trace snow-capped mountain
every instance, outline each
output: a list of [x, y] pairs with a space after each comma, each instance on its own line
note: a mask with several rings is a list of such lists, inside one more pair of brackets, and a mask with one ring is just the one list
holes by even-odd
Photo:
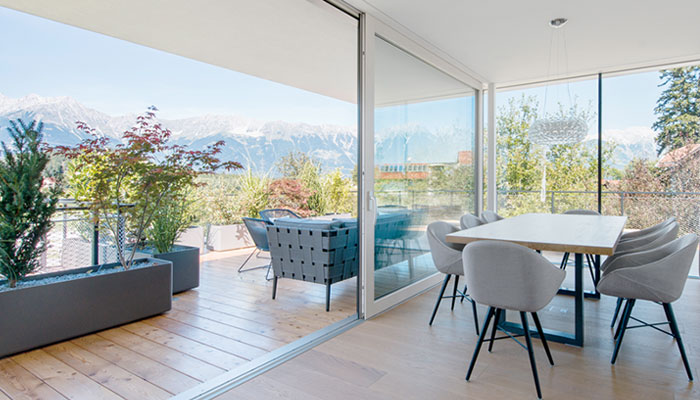
[[[161, 124], [172, 131], [172, 140], [177, 143], [199, 149], [220, 140], [227, 142], [222, 154], [222, 159], [238, 161], [256, 172], [272, 173], [277, 159], [293, 151], [302, 151], [322, 161], [324, 170], [328, 171], [337, 168], [348, 174], [353, 170], [357, 156], [357, 136], [354, 128], [326, 125], [313, 125], [278, 121], [266, 122], [233, 115], [206, 115], [173, 120], [160, 119]], [[70, 97], [42, 97], [34, 94], [16, 100], [0, 94], [0, 139], [6, 141], [9, 137], [4, 127], [9, 126], [9, 120], [22, 119], [26, 121], [37, 120], [43, 122], [46, 142], [52, 145], [73, 145], [85, 138], [85, 134], [76, 129], [76, 121], [83, 121], [102, 135], [116, 139], [135, 122], [135, 115], [113, 116], [86, 107]]]
[[[657, 135], [651, 128], [642, 126], [635, 126], [622, 129], [611, 129], [603, 131], [603, 143], [614, 143], [615, 147], [611, 163], [612, 167], [624, 170], [625, 166], [635, 158], [640, 159], [656, 160], [658, 158], [656, 149], [656, 143], [655, 139]], [[585, 139], [586, 145], [597, 146], [597, 136], [589, 136]]]

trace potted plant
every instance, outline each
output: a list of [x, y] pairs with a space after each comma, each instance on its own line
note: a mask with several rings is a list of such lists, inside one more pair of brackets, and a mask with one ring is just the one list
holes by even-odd
[[[51, 226], [51, 217], [54, 212], [61, 189], [61, 182], [43, 175], [49, 159], [49, 152], [42, 143], [42, 125], [35, 122], [27, 124], [19, 120], [8, 128], [13, 145], [2, 145], [3, 157], [0, 161], [0, 272], [6, 279], [0, 282], [0, 307], [3, 311], [0, 320], [0, 357], [131, 321], [168, 310], [171, 303], [169, 288], [151, 287], [161, 276], [170, 279], [170, 262], [151, 260], [147, 262], [149, 268], [137, 268], [132, 271], [134, 277], [110, 273], [113, 269], [105, 265], [103, 269], [93, 267], [42, 275], [26, 276], [37, 270], [46, 247], [45, 237]], [[134, 295], [143, 292], [141, 296]]]
[[172, 288], [173, 293], [178, 293], [199, 286], [199, 258], [200, 248], [178, 244], [176, 242], [183, 232], [189, 228], [194, 220], [194, 214], [192, 210], [193, 203], [189, 192], [178, 192], [167, 195], [162, 199], [160, 208], [154, 214], [151, 224], [145, 231], [146, 247], [142, 251], [160, 259], [171, 261], [173, 265]]

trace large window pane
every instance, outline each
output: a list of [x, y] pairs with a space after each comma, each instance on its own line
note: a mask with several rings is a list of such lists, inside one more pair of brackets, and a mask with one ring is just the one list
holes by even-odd
[[[608, 77], [603, 78], [603, 141], [609, 150], [603, 173], [603, 211], [608, 214], [628, 216], [627, 229], [640, 229], [653, 225], [668, 217], [675, 216], [680, 224], [680, 235], [700, 232], [700, 159], [697, 152], [700, 147], [700, 65], [680, 68]], [[698, 275], [696, 264], [691, 270], [691, 274]]]
[[[496, 96], [497, 174], [497, 188], [498, 212], [504, 216], [510, 216], [531, 212], [559, 213], [572, 209], [583, 209], [597, 210], [597, 79], [587, 79], [582, 81], [498, 92]], [[554, 116], [572, 116], [582, 118], [588, 126], [588, 134], [581, 142], [573, 144], [545, 146], [531, 142], [529, 130], [535, 120]]]
[[375, 191], [379, 211], [376, 222], [375, 237], [375, 299], [436, 273], [424, 233], [426, 225], [433, 220], [447, 220], [456, 222], [463, 213], [475, 211], [474, 164], [475, 101], [474, 90], [378, 37], [376, 41], [375, 176]]

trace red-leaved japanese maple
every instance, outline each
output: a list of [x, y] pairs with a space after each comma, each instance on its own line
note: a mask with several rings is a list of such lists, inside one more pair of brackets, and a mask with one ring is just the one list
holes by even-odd
[[76, 122], [77, 129], [90, 136], [75, 146], [56, 146], [53, 151], [70, 159], [75, 170], [90, 168], [89, 182], [83, 189], [83, 198], [77, 199], [88, 203], [93, 215], [118, 239], [120, 231], [120, 220], [114, 216], [121, 213], [127, 220], [128, 239], [124, 242], [116, 240], [118, 260], [126, 270], [132, 266], [137, 248], [143, 239], [144, 233], [164, 199], [173, 193], [180, 193], [196, 185], [196, 179], [199, 175], [222, 170], [229, 170], [243, 168], [238, 162], [221, 161], [218, 157], [224, 145], [223, 141], [216, 142], [203, 150], [190, 150], [183, 146], [170, 144], [171, 131], [156, 121], [156, 108], [152, 106], [143, 114], [138, 116], [134, 125], [122, 134], [121, 142], [114, 143], [83, 122]]

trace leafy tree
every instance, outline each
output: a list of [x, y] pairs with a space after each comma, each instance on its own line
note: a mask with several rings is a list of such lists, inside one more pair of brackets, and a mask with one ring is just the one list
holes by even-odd
[[243, 167], [237, 162], [223, 162], [216, 158], [225, 142], [220, 141], [200, 151], [189, 150], [182, 146], [169, 144], [171, 132], [156, 121], [155, 107], [149, 107], [146, 113], [138, 116], [135, 125], [123, 133], [122, 142], [114, 145], [108, 139], [97, 134], [94, 129], [82, 122], [77, 123], [79, 129], [91, 136], [75, 147], [58, 146], [57, 150], [75, 163], [75, 170], [91, 169], [90, 182], [84, 187], [85, 191], [79, 200], [88, 202], [94, 217], [99, 219], [115, 238], [120, 237], [121, 223], [114, 216], [121, 213], [127, 218], [130, 236], [127, 248], [120, 240], [116, 240], [118, 260], [126, 270], [132, 266], [137, 248], [142, 242], [146, 229], [150, 227], [160, 208], [172, 195], [194, 187], [197, 176], [223, 169], [229, 170]]
[[154, 213], [151, 224], [145, 229], [145, 236], [147, 243], [151, 245], [159, 253], [166, 253], [171, 251], [175, 242], [186, 229], [190, 227], [195, 218], [192, 206], [193, 201], [186, 191], [169, 193], [161, 200], [161, 206]]
[[652, 128], [659, 133], [656, 139], [659, 154], [667, 150], [671, 150], [682, 147], [687, 144], [697, 142], [700, 138], [700, 66], [690, 66], [666, 70], [662, 70], [660, 77], [661, 85], [666, 87], [658, 99], [654, 112], [658, 117]]
[[307, 169], [309, 164], [314, 165], [320, 172], [321, 168], [321, 164], [320, 161], [310, 156], [306, 153], [298, 151], [288, 153], [287, 155], [281, 157], [276, 163], [276, 168], [282, 178], [297, 179], [301, 176], [305, 169]]
[[49, 153], [43, 147], [41, 130], [43, 125], [34, 121], [26, 125], [22, 120], [10, 121], [11, 126], [8, 130], [12, 141], [12, 148], [2, 143], [3, 157], [0, 161], [0, 273], [8, 279], [10, 287], [15, 287], [17, 282], [39, 267], [40, 256], [45, 250], [46, 244], [42, 239], [48, 232], [51, 227], [51, 217], [55, 210], [61, 189], [59, 183], [47, 188], [42, 188], [44, 181], [44, 172], [50, 159]]
[[346, 213], [352, 211], [355, 200], [351, 193], [352, 187], [352, 180], [344, 177], [340, 169], [337, 169], [332, 172], [324, 176], [322, 184], [327, 211], [335, 213]]
[[289, 209], [302, 217], [309, 217], [312, 213], [307, 201], [310, 195], [310, 193], [299, 180], [284, 178], [272, 181], [269, 186], [270, 194], [270, 207], [275, 208], [284, 208]]

